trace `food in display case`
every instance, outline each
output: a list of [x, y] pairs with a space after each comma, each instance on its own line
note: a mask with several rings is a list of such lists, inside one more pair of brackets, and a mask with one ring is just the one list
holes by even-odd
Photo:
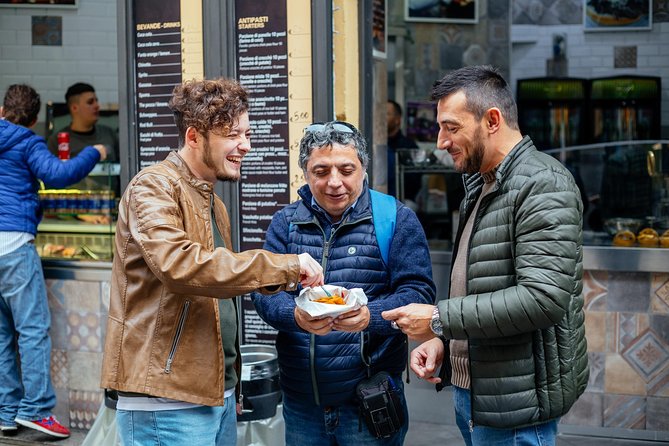
[[622, 229], [615, 233], [612, 240], [612, 245], [620, 247], [630, 247], [637, 246], [647, 248], [655, 248], [660, 247], [665, 248], [669, 248], [669, 230], [666, 230], [660, 235], [654, 228], [646, 227], [637, 234], [628, 229]]
[[[85, 184], [90, 187], [62, 189], [45, 189], [38, 191], [43, 215], [35, 241], [36, 248], [42, 258], [61, 259], [111, 261], [113, 253], [113, 238], [119, 200], [115, 191], [116, 178], [120, 172], [119, 164], [105, 163], [98, 165], [84, 181], [76, 184]], [[96, 177], [94, 182], [91, 177]]]

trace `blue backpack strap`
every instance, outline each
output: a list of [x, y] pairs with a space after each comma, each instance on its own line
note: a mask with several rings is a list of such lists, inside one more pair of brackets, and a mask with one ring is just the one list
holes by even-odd
[[373, 222], [377, 240], [381, 253], [382, 258], [385, 264], [388, 265], [390, 245], [395, 231], [397, 207], [395, 197], [370, 189]]

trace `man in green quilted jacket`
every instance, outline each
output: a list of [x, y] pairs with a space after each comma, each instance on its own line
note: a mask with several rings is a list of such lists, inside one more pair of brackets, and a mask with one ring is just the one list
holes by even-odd
[[510, 87], [497, 70], [489, 66], [470, 66], [453, 71], [434, 84], [432, 98], [437, 101], [438, 148], [451, 154], [456, 169], [464, 174], [466, 194], [460, 208], [460, 220], [453, 253], [449, 296], [435, 306], [412, 304], [382, 313], [384, 318], [394, 321], [412, 339], [424, 342], [411, 353], [411, 368], [420, 377], [441, 387], [452, 384], [457, 423], [467, 445], [554, 444], [559, 420], [583, 392], [589, 379], [582, 293], [582, 204], [579, 190], [567, 169], [555, 159], [537, 150], [529, 136], [523, 136], [518, 126], [517, 109]]

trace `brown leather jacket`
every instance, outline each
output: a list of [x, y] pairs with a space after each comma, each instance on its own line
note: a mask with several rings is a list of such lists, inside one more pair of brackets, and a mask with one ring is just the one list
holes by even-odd
[[227, 247], [231, 247], [230, 222], [224, 203], [213, 193], [213, 184], [195, 178], [179, 154], [171, 153], [165, 161], [143, 170], [131, 181], [120, 203], [115, 238], [116, 255], [113, 262], [111, 292], [101, 382], [102, 387], [121, 391], [140, 393], [211, 406], [224, 405], [224, 360], [219, 322], [217, 298], [230, 298], [272, 286], [272, 292], [295, 289], [299, 280], [300, 270], [298, 257], [294, 255], [278, 255], [260, 249], [236, 253], [224, 248], [214, 249], [210, 204], [213, 196], [216, 222]]

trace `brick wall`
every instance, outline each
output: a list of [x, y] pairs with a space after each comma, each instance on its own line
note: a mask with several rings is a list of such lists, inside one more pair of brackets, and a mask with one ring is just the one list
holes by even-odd
[[[48, 101], [63, 102], [65, 92], [68, 86], [79, 81], [90, 83], [95, 86], [98, 97], [102, 105], [109, 103], [118, 103], [117, 30], [117, 2], [106, 0], [79, 0], [76, 9], [27, 7], [18, 8], [6, 7], [0, 8], [0, 88], [3, 97], [7, 87], [14, 83], [28, 83], [40, 93], [43, 104]], [[62, 16], [62, 46], [32, 46], [32, 16]], [[43, 114], [39, 120], [44, 121]], [[40, 132], [41, 127], [35, 129]]]
[[[552, 58], [553, 34], [566, 34], [567, 40], [568, 77], [592, 78], [623, 75], [660, 76], [662, 81], [662, 113], [661, 122], [663, 129], [663, 137], [669, 137], [669, 44], [669, 22], [654, 23], [651, 31], [584, 32], [582, 24], [553, 26], [539, 25], [512, 25], [511, 84], [515, 90], [517, 78], [546, 77], [546, 60]], [[614, 68], [614, 47], [636, 47], [637, 53], [636, 68]]]

